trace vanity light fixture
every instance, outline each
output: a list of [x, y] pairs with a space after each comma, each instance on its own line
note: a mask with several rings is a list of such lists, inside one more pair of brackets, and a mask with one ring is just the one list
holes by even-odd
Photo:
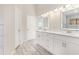
[[[50, 13], [52, 16], [53, 12], [55, 12], [59, 11], [59, 10], [63, 12], [66, 11], [71, 10], [75, 8], [78, 8], [79, 6], [79, 5], [75, 4], [77, 5], [68, 4], [68, 5], [63, 6], [59, 8], [54, 9], [53, 11], [49, 11], [41, 15], [43, 17], [47, 17]], [[75, 11], [73, 12], [78, 12], [76, 11]]]
[[72, 5], [68, 4], [70, 5], [66, 5], [65, 8], [68, 8]]
[[64, 7], [62, 7], [54, 9], [55, 12], [60, 11], [65, 11]]
[[71, 4], [69, 5], [65, 5], [65, 8], [64, 8], [67, 12], [67, 10], [71, 10], [79, 7], [79, 5], [75, 4], [77, 5], [73, 5]]
[[57, 10], [64, 11], [66, 10], [62, 7], [61, 7]]
[[53, 12], [54, 11], [49, 11], [49, 14], [52, 14]]
[[59, 10], [57, 8], [53, 10], [56, 12]]
[[49, 13], [45, 13], [40, 16], [45, 17], [48, 15], [48, 14]]
[[53, 15], [53, 11], [49, 11], [49, 15], [52, 16]]

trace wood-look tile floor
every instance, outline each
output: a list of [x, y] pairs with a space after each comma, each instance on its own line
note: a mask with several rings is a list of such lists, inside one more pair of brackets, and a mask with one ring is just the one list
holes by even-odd
[[17, 48], [16, 49], [15, 53], [13, 54], [16, 55], [53, 55], [51, 53], [44, 48], [38, 44], [34, 43], [34, 41], [32, 40], [28, 40], [30, 41], [25, 42]]

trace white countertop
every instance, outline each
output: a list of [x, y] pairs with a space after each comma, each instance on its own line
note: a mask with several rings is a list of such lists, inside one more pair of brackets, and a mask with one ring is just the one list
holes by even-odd
[[57, 32], [53, 31], [55, 32], [51, 31], [48, 31], [38, 30], [37, 31], [41, 32], [52, 33], [62, 35], [74, 37], [79, 38], [79, 32], [72, 33], [68, 33], [64, 31]]

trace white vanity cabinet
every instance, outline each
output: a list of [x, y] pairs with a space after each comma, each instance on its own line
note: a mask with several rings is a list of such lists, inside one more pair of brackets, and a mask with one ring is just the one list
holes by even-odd
[[62, 50], [65, 51], [61, 54], [79, 54], [79, 38], [75, 37], [73, 37], [62, 35], [57, 35], [57, 38], [60, 40], [62, 40], [62, 48], [66, 48]]
[[49, 40], [50, 42], [48, 35], [40, 32], [37, 32], [37, 43], [38, 43], [42, 46], [48, 50], [49, 50], [49, 49], [50, 45], [49, 47], [50, 43]]
[[[78, 44], [79, 40], [78, 38], [68, 36], [56, 34], [52, 34], [52, 35], [56, 35], [56, 38], [54, 38], [58, 41], [56, 41], [58, 47], [57, 48], [55, 47], [53, 47], [57, 49], [53, 49], [57, 51], [54, 53], [59, 54], [68, 54], [66, 55], [72, 54], [70, 55], [75, 54], [79, 54], [79, 42]], [[56, 46], [56, 44], [54, 45], [55, 46]], [[54, 41], [54, 43], [55, 43], [55, 42]]]
[[37, 43], [38, 43], [46, 49], [53, 54], [58, 54], [62, 55], [60, 54], [66, 55], [64, 54], [68, 55], [72, 54], [70, 55], [79, 54], [79, 42], [78, 44], [79, 40], [79, 39], [75, 37], [72, 37], [58, 34], [53, 33], [41, 32], [37, 31]]
[[56, 35], [53, 35], [49, 33], [41, 32], [37, 32], [37, 43], [44, 47], [44, 48], [53, 54], [61, 54], [62, 50], [62, 41], [57, 39], [56, 40]]
[[65, 52], [61, 53], [63, 54], [72, 55], [79, 54], [79, 44], [77, 44], [70, 42], [66, 41], [66, 45]]

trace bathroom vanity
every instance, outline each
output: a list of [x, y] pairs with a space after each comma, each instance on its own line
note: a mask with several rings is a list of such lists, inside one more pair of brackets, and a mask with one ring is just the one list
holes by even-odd
[[43, 31], [37, 31], [37, 43], [44, 47], [46, 49], [53, 54], [57, 55], [61, 54], [59, 55], [63, 54], [61, 55], [72, 55], [79, 54], [79, 38], [78, 34], [75, 34], [71, 33], [73, 34], [69, 33], [71, 34], [61, 32], [57, 32]]

